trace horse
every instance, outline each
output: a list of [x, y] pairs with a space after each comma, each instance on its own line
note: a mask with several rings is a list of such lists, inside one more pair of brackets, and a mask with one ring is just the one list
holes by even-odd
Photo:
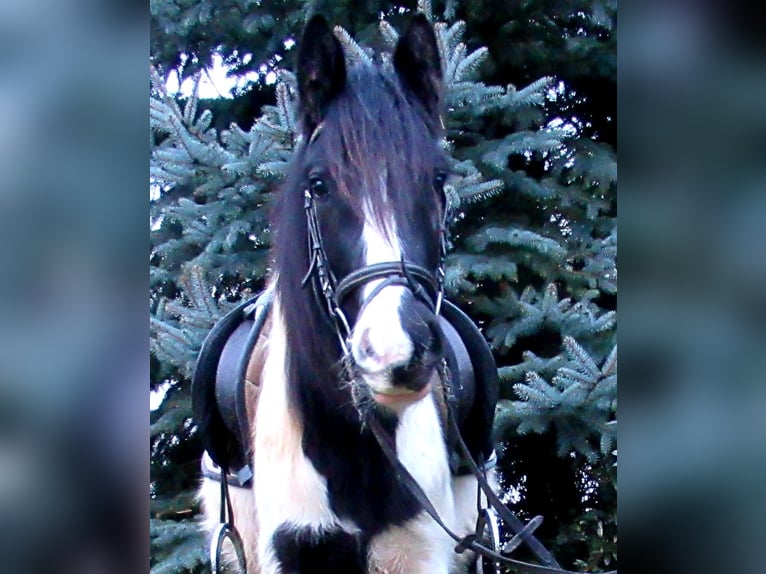
[[[455, 553], [453, 543], [400, 480], [370, 429], [374, 421], [390, 439], [399, 460], [421, 487], [447, 525], [462, 536], [474, 531], [478, 511], [476, 477], [451, 473], [444, 414], [444, 335], [437, 319], [442, 301], [446, 211], [444, 185], [450, 168], [442, 145], [443, 80], [438, 46], [432, 26], [423, 15], [416, 15], [398, 40], [390, 60], [347, 64], [343, 48], [321, 15], [310, 19], [298, 44], [297, 74], [300, 139], [273, 213], [273, 269], [268, 282], [274, 297], [269, 316], [247, 365], [247, 414], [252, 452], [252, 488], [230, 488], [230, 497], [250, 574], [342, 573], [347, 574], [446, 574], [468, 571], [476, 556]], [[200, 493], [210, 529], [218, 520], [222, 504], [218, 483], [205, 478]]]

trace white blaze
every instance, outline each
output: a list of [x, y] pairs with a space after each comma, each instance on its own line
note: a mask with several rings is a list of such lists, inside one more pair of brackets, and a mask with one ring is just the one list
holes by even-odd
[[[363, 310], [357, 321], [352, 335], [351, 346], [356, 363], [366, 373], [365, 378], [374, 391], [382, 392], [390, 391], [391, 387], [382, 375], [386, 368], [407, 362], [413, 353], [413, 344], [404, 330], [399, 318], [399, 306], [405, 289], [401, 286], [393, 285], [386, 287], [377, 294]], [[402, 255], [395, 222], [391, 221], [386, 229], [381, 229], [374, 217], [371, 206], [367, 203], [364, 210], [365, 219], [362, 236], [366, 266], [378, 263], [400, 261]], [[362, 299], [366, 300], [375, 288], [382, 280], [368, 282], [362, 289]], [[381, 187], [385, 180], [381, 177]]]

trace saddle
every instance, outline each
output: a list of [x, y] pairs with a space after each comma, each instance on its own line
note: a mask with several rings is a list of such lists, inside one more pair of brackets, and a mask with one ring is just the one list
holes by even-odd
[[[499, 564], [505, 564], [528, 574], [579, 574], [562, 569], [557, 561], [532, 533], [542, 522], [540, 515], [525, 524], [508, 509], [484, 478], [485, 472], [496, 464], [492, 428], [499, 389], [496, 365], [488, 345], [478, 328], [467, 315], [449, 301], [444, 300], [438, 317], [448, 374], [444, 387], [437, 395], [447, 440], [450, 468], [453, 475], [474, 475], [492, 507], [480, 509], [475, 533], [461, 536], [451, 531], [441, 519], [426, 495], [399, 460], [390, 445], [379, 437], [380, 425], [374, 417], [370, 422], [370, 428], [398, 476], [427, 512], [458, 545], [456, 551], [472, 550], [480, 556], [483, 572], [500, 573]], [[219, 572], [221, 547], [225, 539], [231, 539], [240, 563], [244, 565], [244, 553], [241, 540], [233, 526], [227, 487], [251, 488], [253, 479], [251, 434], [246, 401], [246, 376], [251, 355], [269, 315], [273, 299], [273, 291], [267, 291], [240, 304], [215, 324], [202, 345], [192, 379], [192, 407], [205, 451], [202, 460], [202, 475], [220, 482], [221, 488], [221, 523], [211, 543], [211, 561], [214, 572]], [[524, 562], [511, 558], [510, 554], [521, 544], [525, 544], [540, 561], [540, 565]], [[501, 547], [498, 515], [515, 535]]]
[[[233, 486], [249, 487], [253, 476], [251, 435], [245, 397], [246, 374], [250, 357], [269, 315], [274, 291], [268, 290], [236, 306], [216, 323], [206, 338], [199, 353], [192, 379], [192, 409], [205, 452], [202, 461], [202, 473], [209, 478], [220, 480], [222, 471], [226, 473], [228, 483]], [[471, 319], [451, 302], [444, 300], [438, 317], [448, 374], [439, 402], [449, 401], [456, 416], [457, 428], [474, 460], [483, 471], [496, 465], [492, 428], [499, 387], [496, 365], [486, 340]], [[458, 437], [452, 427], [445, 424], [450, 467], [454, 475], [470, 474], [470, 464], [457, 447]]]

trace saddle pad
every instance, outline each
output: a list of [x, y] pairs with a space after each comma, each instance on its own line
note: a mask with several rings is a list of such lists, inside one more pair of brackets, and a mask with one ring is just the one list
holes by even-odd
[[[453, 374], [449, 381], [450, 393], [453, 397], [458, 428], [470, 452], [477, 464], [493, 460], [494, 454], [494, 445], [493, 428], [496, 404], [499, 397], [499, 382], [496, 364], [488, 344], [480, 330], [466, 314], [451, 302], [444, 300], [441, 311], [440, 323], [449, 348], [446, 353], [449, 367], [452, 371], [456, 367], [449, 364], [451, 355], [455, 357], [459, 372]], [[459, 335], [457, 341], [450, 335], [451, 328]], [[462, 474], [465, 469], [461, 468], [455, 471]], [[454, 444], [451, 438], [450, 445]]]
[[[249, 464], [251, 452], [250, 436], [245, 403], [245, 375], [249, 358], [270, 308], [272, 292], [268, 291], [240, 304], [217, 322], [203, 343], [192, 379], [192, 410], [208, 458], [203, 460], [203, 473], [217, 479], [220, 475], [213, 465], [231, 475], [232, 483], [246, 486], [252, 474]], [[493, 459], [494, 443], [492, 434], [495, 406], [498, 399], [498, 377], [494, 360], [486, 340], [471, 319], [451, 302], [444, 299], [439, 319], [448, 366], [451, 374], [448, 394], [452, 400], [459, 430], [471, 454], [479, 465]], [[454, 474], [464, 474], [468, 466], [453, 454], [451, 464]], [[455, 437], [449, 437], [450, 452], [457, 453]]]
[[[249, 464], [249, 436], [244, 398], [244, 376], [250, 353], [255, 343], [270, 305], [271, 291], [244, 301], [216, 323], [204, 341], [197, 360], [192, 380], [192, 409], [203, 446], [214, 463], [227, 471], [238, 471]], [[255, 313], [262, 308], [263, 312]]]

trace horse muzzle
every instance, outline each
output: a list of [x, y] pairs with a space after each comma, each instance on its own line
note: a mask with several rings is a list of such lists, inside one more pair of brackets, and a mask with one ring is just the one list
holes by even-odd
[[393, 404], [409, 404], [421, 399], [426, 395], [437, 374], [437, 367], [442, 363], [443, 355], [436, 317], [426, 305], [414, 299], [410, 293], [400, 287], [391, 287], [379, 295], [366, 309], [366, 313], [361, 315], [352, 335], [350, 348], [359, 378], [370, 388], [375, 401], [386, 406]]

